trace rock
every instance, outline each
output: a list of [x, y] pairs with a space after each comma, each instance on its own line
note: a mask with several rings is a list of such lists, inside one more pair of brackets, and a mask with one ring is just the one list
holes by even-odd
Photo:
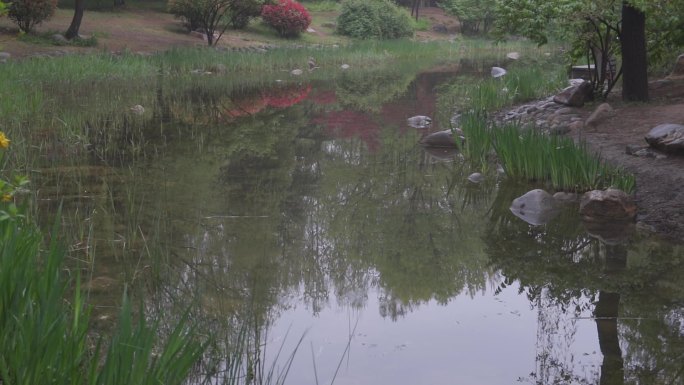
[[676, 61], [675, 66], [670, 76], [671, 77], [684, 77], [684, 54], [680, 54], [682, 55], [679, 55]]
[[448, 29], [446, 25], [442, 24], [435, 24], [432, 28], [433, 31], [439, 33], [446, 34], [448, 33]]
[[650, 132], [645, 136], [645, 140], [649, 143], [649, 145], [657, 149], [670, 153], [684, 153], [684, 125], [667, 123], [659, 125], [650, 130]]
[[57, 33], [52, 35], [51, 38], [53, 41], [55, 43], [59, 45], [69, 44], [69, 40], [64, 36], [61, 34]]
[[8, 61], [11, 56], [11, 54], [6, 52], [0, 52], [0, 63], [4, 63]]
[[574, 107], [582, 107], [586, 101], [591, 98], [592, 90], [592, 84], [588, 82], [584, 82], [577, 86], [572, 86], [567, 88], [560, 93], [553, 97], [553, 101], [559, 104]]
[[506, 70], [500, 67], [492, 67], [491, 72], [491, 76], [495, 78], [498, 78], [504, 76], [507, 72]]
[[610, 104], [606, 103], [602, 103], [595, 109], [585, 122], [586, 127], [595, 127], [603, 121], [610, 117], [614, 116], [614, 111]]
[[643, 145], [639, 145], [631, 144], [626, 146], [625, 153], [629, 155], [635, 155], [638, 151], [649, 148], [648, 147], [648, 146]]
[[227, 68], [224, 64], [220, 63], [216, 63], [218, 64], [214, 64], [208, 67], [207, 71], [220, 74], [225, 73], [227, 72]]
[[316, 33], [316, 30], [313, 28], [310, 27], [306, 29], [306, 32], [311, 33]]
[[467, 177], [468, 181], [472, 183], [478, 184], [484, 181], [484, 176], [480, 173], [479, 173], [475, 172], [477, 173], [473, 173]]
[[510, 210], [517, 217], [532, 225], [541, 225], [547, 223], [557, 216], [559, 212], [559, 208], [554, 198], [546, 191], [540, 189], [536, 189], [530, 191], [519, 197], [513, 200]]
[[414, 116], [407, 119], [407, 122], [409, 126], [420, 129], [429, 127], [431, 124], [432, 120], [430, 117], [426, 116], [418, 115], [419, 116]]
[[590, 191], [584, 194], [580, 203], [580, 214], [585, 222], [607, 222], [630, 221], [634, 220], [636, 213], [636, 205], [632, 197], [620, 190], [610, 188], [606, 190], [596, 190]]
[[568, 129], [571, 131], [578, 131], [583, 129], [584, 127], [584, 123], [580, 120], [578, 121], [574, 121], [568, 125]]
[[424, 137], [420, 142], [422, 145], [430, 147], [456, 148], [458, 147], [454, 134], [451, 130], [445, 130], [441, 131], [435, 132]]
[[132, 107], [131, 106], [130, 110], [133, 114], [138, 115], [143, 115], [145, 111], [144, 107], [141, 105], [136, 105]]
[[350, 67], [351, 66], [347, 64], [343, 64], [339, 67], [343, 70], [348, 70]]
[[507, 58], [511, 60], [519, 60], [520, 58], [520, 53], [516, 52], [511, 52], [507, 54], [506, 57]]
[[294, 76], [299, 76], [303, 74], [303, 70], [299, 69], [294, 69], [289, 73]]
[[565, 192], [555, 192], [557, 193], [553, 194], [553, 198], [557, 201], [563, 203], [568, 203], [577, 201], [578, 197], [579, 196], [575, 193]]

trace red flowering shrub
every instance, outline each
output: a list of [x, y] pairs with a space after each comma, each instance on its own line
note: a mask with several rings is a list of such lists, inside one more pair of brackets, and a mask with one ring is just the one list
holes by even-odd
[[53, 14], [57, 5], [57, 0], [13, 0], [9, 3], [8, 10], [8, 17], [17, 24], [21, 31], [28, 33], [34, 26], [51, 17]]
[[277, 31], [279, 35], [286, 37], [296, 37], [302, 32], [306, 31], [311, 22], [311, 16], [304, 6], [293, 0], [279, 0], [277, 4], [271, 5], [265, 5], [262, 9], [261, 17], [266, 23]]

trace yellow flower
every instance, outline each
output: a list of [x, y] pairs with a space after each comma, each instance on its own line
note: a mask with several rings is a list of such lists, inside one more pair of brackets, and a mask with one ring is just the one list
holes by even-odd
[[4, 193], [0, 199], [3, 202], [10, 202], [12, 199], [12, 195], [7, 193]]
[[9, 147], [10, 141], [5, 135], [4, 132], [0, 131], [0, 148], [4, 148], [5, 149]]

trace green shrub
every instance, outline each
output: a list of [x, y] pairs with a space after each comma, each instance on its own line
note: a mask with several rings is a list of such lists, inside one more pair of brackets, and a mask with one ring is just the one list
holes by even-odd
[[174, 15], [176, 18], [181, 20], [183, 26], [189, 31], [194, 31], [201, 27], [202, 3], [192, 0], [170, 0], [168, 4], [168, 12]]
[[235, 29], [244, 29], [249, 24], [250, 20], [259, 16], [260, 16], [263, 6], [270, 2], [267, 0], [238, 0], [231, 2], [229, 19], [231, 26]]
[[57, 4], [57, 0], [14, 0], [9, 4], [8, 17], [17, 24], [21, 31], [27, 33], [31, 31], [33, 27], [50, 18], [54, 13]]
[[373, 38], [390, 39], [412, 36], [413, 32], [413, 24], [410, 15], [404, 10], [400, 8], [388, 0], [346, 0], [342, 5], [341, 12], [337, 19], [337, 33], [359, 39], [369, 39]]

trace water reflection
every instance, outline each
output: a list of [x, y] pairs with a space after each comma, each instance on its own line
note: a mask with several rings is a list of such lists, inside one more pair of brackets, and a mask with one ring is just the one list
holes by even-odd
[[[274, 353], [291, 327], [284, 351], [293, 352], [300, 335], [310, 329], [289, 375], [291, 383], [315, 383], [311, 355], [323, 382], [330, 382], [341, 359], [345, 369], [338, 373], [337, 383], [452, 383], [509, 384], [517, 380], [534, 384], [591, 383], [603, 384], [681, 382], [684, 331], [682, 327], [684, 255], [681, 248], [647, 239], [617, 238], [583, 226], [571, 206], [545, 225], [531, 226], [509, 212], [511, 201], [532, 187], [513, 184], [494, 173], [486, 173], [484, 182], [475, 186], [466, 181], [472, 171], [455, 153], [427, 153], [417, 144], [422, 133], [406, 125], [407, 116], [434, 115], [433, 129], [440, 130], [434, 88], [453, 75], [445, 72], [421, 73], [354, 73], [333, 82], [277, 84], [227, 91], [219, 86], [167, 84], [162, 77], [153, 97], [155, 108], [148, 119], [102, 117], [112, 128], [90, 141], [89, 158], [76, 174], [43, 174], [41, 192], [46, 198], [76, 196], [65, 209], [71, 224], [91, 223], [98, 254], [94, 278], [146, 282], [145, 302], [152, 312], [170, 320], [190, 307], [190, 317], [201, 329], [218, 337], [201, 368], [219, 379], [231, 347], [241, 338], [249, 343], [247, 366], [267, 368], [275, 354], [263, 351], [262, 342]], [[116, 300], [93, 293], [94, 300], [110, 305]]]

